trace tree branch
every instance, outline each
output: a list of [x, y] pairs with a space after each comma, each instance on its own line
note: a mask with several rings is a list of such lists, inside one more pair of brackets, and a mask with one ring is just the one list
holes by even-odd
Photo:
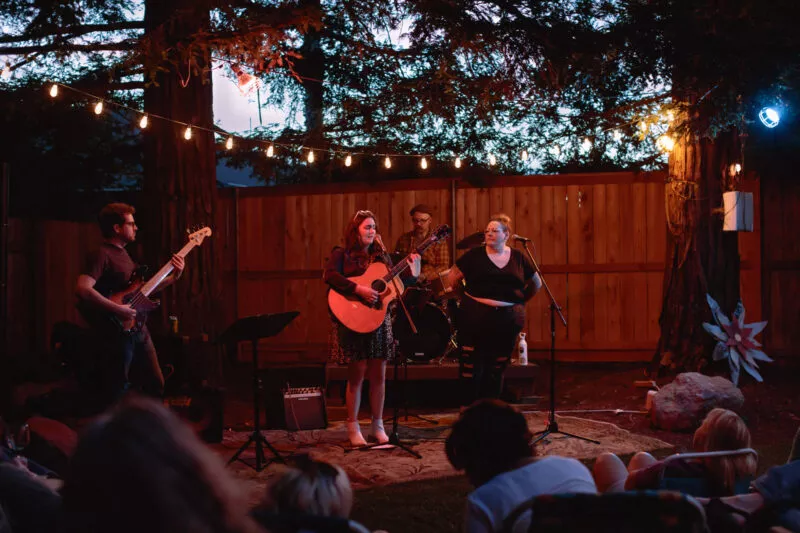
[[43, 31], [13, 36], [4, 36], [0, 37], [0, 43], [10, 43], [23, 42], [51, 37], [67, 36], [74, 37], [84, 35], [88, 33], [134, 29], [144, 29], [144, 21], [121, 21], [121, 22], [102, 24], [92, 24], [76, 26], [71, 26], [64, 28], [60, 28], [56, 31], [52, 32]]
[[9, 55], [24, 55], [33, 53], [66, 52], [88, 52], [111, 51], [126, 51], [133, 50], [136, 46], [136, 42], [130, 41], [123, 41], [116, 43], [96, 43], [83, 45], [73, 44], [53, 44], [34, 46], [22, 46], [18, 47], [12, 46], [0, 47], [0, 54]]

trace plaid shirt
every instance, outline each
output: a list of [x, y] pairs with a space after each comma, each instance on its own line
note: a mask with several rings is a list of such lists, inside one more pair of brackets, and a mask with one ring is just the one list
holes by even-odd
[[[419, 280], [430, 280], [435, 279], [437, 273], [447, 269], [451, 266], [449, 248], [446, 240], [442, 240], [427, 248], [421, 257], [421, 272]], [[417, 241], [414, 230], [403, 234], [399, 239], [395, 247], [395, 252], [406, 255], [412, 252], [424, 239]]]

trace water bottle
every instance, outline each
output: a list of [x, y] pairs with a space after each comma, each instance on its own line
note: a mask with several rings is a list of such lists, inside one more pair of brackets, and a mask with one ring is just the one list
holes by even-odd
[[526, 333], [519, 333], [518, 354], [518, 364], [524, 366], [528, 364], [528, 350], [526, 338]]

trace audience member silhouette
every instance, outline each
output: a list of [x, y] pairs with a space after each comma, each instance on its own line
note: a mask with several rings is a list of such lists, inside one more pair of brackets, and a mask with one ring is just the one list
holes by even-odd
[[69, 468], [62, 491], [66, 531], [86, 533], [142, 533], [245, 533], [262, 531], [249, 516], [247, 505], [219, 458], [209, 449], [173, 414], [154, 400], [132, 396], [104, 415], [82, 435]]
[[[705, 478], [710, 496], [727, 496], [735, 493], [737, 481], [754, 476], [756, 469], [756, 459], [752, 454], [745, 455], [672, 461], [667, 468], [663, 461], [658, 461], [651, 455], [645, 452], [639, 452], [632, 458], [627, 470], [617, 455], [605, 453], [598, 457], [594, 467], [594, 474], [598, 489], [602, 492], [615, 492], [626, 490], [658, 489], [664, 475], [675, 478]], [[693, 448], [698, 452], [734, 450], [751, 447], [750, 432], [739, 415], [727, 409], [716, 408], [710, 411], [694, 435]]]
[[[446, 442], [447, 458], [456, 469], [465, 471], [467, 477], [475, 489], [467, 498], [465, 520], [465, 532], [476, 533], [497, 531], [507, 516], [518, 506], [534, 497], [545, 494], [570, 493], [595, 493], [596, 489], [591, 473], [584, 465], [575, 459], [556, 456], [536, 457], [532, 444], [532, 436], [524, 416], [509, 405], [495, 399], [482, 399], [463, 411]], [[526, 531], [530, 522], [530, 513], [526, 513], [515, 523], [513, 531]]]

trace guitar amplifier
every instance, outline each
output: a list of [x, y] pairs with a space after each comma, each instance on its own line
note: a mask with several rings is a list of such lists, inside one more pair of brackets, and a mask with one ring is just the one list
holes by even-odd
[[302, 388], [288, 388], [283, 390], [284, 409], [286, 428], [291, 431], [321, 429], [328, 428], [324, 389], [320, 387], [304, 387]]

